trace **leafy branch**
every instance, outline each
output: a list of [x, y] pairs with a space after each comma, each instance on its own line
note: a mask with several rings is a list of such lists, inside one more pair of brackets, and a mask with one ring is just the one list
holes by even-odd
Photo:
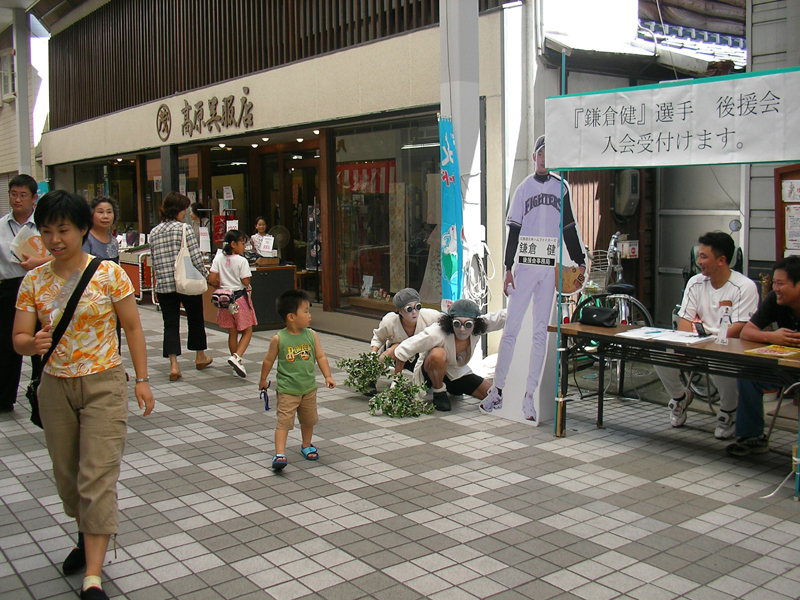
[[[364, 352], [354, 359], [342, 359], [337, 362], [337, 367], [348, 373], [344, 386], [352, 387], [365, 395], [372, 395], [369, 401], [369, 412], [373, 415], [379, 412], [388, 417], [417, 417], [423, 414], [430, 414], [433, 410], [432, 405], [419, 398], [417, 394], [426, 388], [421, 385], [416, 385], [401, 373], [388, 375], [394, 369], [391, 357], [381, 357], [378, 353]], [[376, 394], [375, 389], [376, 382], [379, 378], [387, 375], [392, 382], [390, 387]]]
[[376, 382], [379, 378], [388, 374], [393, 368], [393, 364], [392, 359], [388, 356], [381, 358], [379, 354], [370, 352], [359, 353], [358, 359], [342, 359], [337, 362], [337, 367], [345, 371], [348, 375], [344, 382], [345, 386], [354, 388], [364, 395], [374, 392]]
[[418, 393], [424, 390], [426, 386], [413, 384], [411, 380], [401, 373], [397, 373], [390, 376], [392, 382], [389, 388], [384, 390], [369, 399], [369, 411], [372, 416], [379, 412], [391, 418], [398, 417], [418, 417], [423, 414], [431, 414], [433, 410], [433, 405], [418, 397]]

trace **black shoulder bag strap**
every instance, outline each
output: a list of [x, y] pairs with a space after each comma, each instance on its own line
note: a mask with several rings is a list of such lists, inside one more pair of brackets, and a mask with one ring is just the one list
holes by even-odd
[[[103, 259], [99, 258], [94, 258], [85, 269], [68, 301], [61, 318], [53, 333], [51, 346], [42, 357], [41, 366], [42, 371], [60, 341], [71, 321], [81, 296]], [[41, 377], [41, 371], [37, 378], [31, 381], [26, 391], [26, 396], [30, 402], [31, 408], [31, 422], [42, 429], [43, 426], [39, 412], [38, 394], [37, 390]]]
[[103, 259], [96, 256], [85, 269], [80, 279], [68, 301], [61, 318], [53, 332], [51, 348], [42, 356], [41, 366], [42, 370], [63, 336], [72, 319], [78, 303], [83, 293]]

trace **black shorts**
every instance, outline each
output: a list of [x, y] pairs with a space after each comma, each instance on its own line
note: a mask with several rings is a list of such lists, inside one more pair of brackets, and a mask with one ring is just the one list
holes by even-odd
[[413, 359], [405, 362], [403, 369], [409, 371], [413, 373], [416, 364], [418, 359], [418, 355], [416, 355]]
[[[472, 395], [484, 382], [483, 378], [473, 373], [470, 373], [452, 381], [448, 376], [444, 376], [444, 382], [447, 392], [452, 395]], [[424, 378], [428, 386], [431, 386], [432, 384], [427, 372], [423, 369]]]

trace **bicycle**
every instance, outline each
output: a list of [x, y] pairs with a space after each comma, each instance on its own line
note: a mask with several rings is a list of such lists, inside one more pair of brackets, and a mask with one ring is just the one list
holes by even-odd
[[[616, 232], [611, 238], [607, 251], [600, 250], [588, 254], [591, 264], [584, 297], [579, 300], [572, 313], [570, 322], [579, 322], [582, 309], [591, 306], [596, 306], [614, 309], [617, 315], [617, 323], [638, 326], [636, 327], [653, 326], [654, 322], [649, 312], [641, 302], [634, 297], [636, 287], [623, 281], [623, 269], [621, 263], [621, 254], [617, 246], [617, 241], [621, 232]], [[617, 394], [623, 395], [625, 363], [620, 360], [613, 361], [617, 379]]]

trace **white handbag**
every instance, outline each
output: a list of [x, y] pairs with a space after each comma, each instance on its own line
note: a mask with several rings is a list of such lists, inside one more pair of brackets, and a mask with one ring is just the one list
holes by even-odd
[[186, 239], [186, 229], [189, 225], [184, 225], [182, 233], [182, 240], [181, 247], [177, 255], [174, 266], [175, 272], [174, 276], [177, 293], [194, 296], [203, 294], [207, 289], [207, 282], [203, 274], [199, 272], [192, 262], [191, 255], [188, 249]]

